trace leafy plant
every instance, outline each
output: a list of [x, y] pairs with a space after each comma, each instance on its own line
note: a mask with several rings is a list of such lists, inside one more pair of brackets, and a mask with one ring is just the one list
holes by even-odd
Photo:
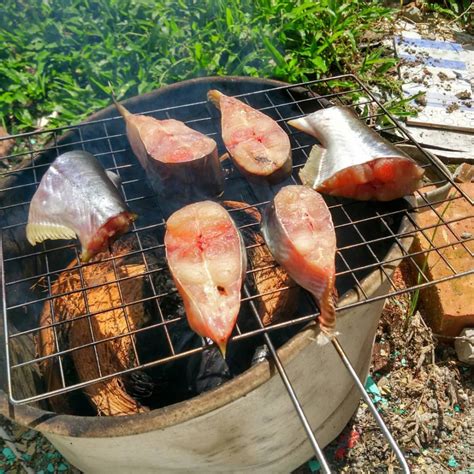
[[3, 125], [14, 133], [38, 128], [38, 119], [48, 117], [48, 126], [58, 126], [77, 122], [94, 111], [110, 104], [111, 86], [119, 98], [140, 94], [169, 83], [192, 77], [207, 75], [243, 75], [278, 78], [290, 82], [298, 82], [344, 72], [361, 72], [365, 80], [382, 84], [395, 60], [384, 56], [382, 49], [361, 55], [357, 44], [365, 31], [375, 28], [377, 22], [392, 12], [376, 1], [348, 0], [293, 1], [285, 0], [4, 0], [0, 5], [0, 114]]

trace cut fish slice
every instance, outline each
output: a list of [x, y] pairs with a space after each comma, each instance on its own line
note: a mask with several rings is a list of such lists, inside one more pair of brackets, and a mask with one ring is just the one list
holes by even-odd
[[210, 201], [204, 201], [189, 205], [172, 214], [168, 220], [165, 238], [166, 254], [169, 266], [178, 290], [184, 302], [187, 318], [192, 329], [201, 336], [212, 339], [219, 347], [224, 357], [227, 343], [235, 324], [240, 308], [241, 290], [247, 263], [245, 250], [239, 231], [227, 211], [217, 203]]
[[276, 261], [285, 268], [289, 275], [301, 286], [310, 292], [317, 300], [320, 310], [320, 315], [319, 319], [321, 330], [330, 337], [335, 334], [335, 264], [336, 238], [331, 215], [321, 195], [308, 187], [294, 185], [284, 187], [278, 192], [273, 201], [265, 210], [262, 226], [262, 231], [266, 242]]
[[322, 193], [361, 200], [370, 200], [387, 201], [403, 197], [412, 193], [420, 187], [424, 171], [414, 160], [360, 121], [351, 109], [341, 106], [336, 106], [320, 110], [302, 118], [289, 121], [290, 125], [317, 138], [323, 146], [314, 145], [306, 164], [300, 172], [300, 176], [302, 183]]
[[204, 199], [218, 197], [223, 191], [224, 179], [215, 141], [203, 134], [174, 119], [160, 120], [148, 116], [132, 114], [123, 106], [115, 101], [116, 107], [125, 120], [128, 138], [132, 149], [147, 174], [147, 178], [156, 193], [162, 197], [161, 203], [168, 211], [175, 210], [184, 205]]
[[262, 179], [271, 184], [277, 183], [289, 177], [292, 169], [291, 148], [288, 136], [278, 124], [268, 116], [235, 98], [227, 96], [216, 90], [210, 90], [207, 97], [221, 112], [222, 117], [221, 124], [223, 141], [235, 165], [243, 175], [251, 179]]
[[26, 232], [27, 239], [33, 245], [48, 239], [73, 239], [77, 234], [82, 246], [81, 260], [86, 261], [107, 247], [109, 241], [119, 235], [126, 232], [137, 216], [129, 210], [114, 183], [93, 155], [83, 151], [72, 151], [59, 156], [51, 165], [44, 175], [38, 188], [31, 201]]

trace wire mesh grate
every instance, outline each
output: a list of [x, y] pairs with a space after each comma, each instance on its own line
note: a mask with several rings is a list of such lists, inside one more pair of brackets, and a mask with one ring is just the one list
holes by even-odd
[[[29, 403], [63, 394], [141, 370], [173, 364], [209, 349], [211, 345], [203, 339], [197, 347], [185, 347], [177, 341], [176, 330], [186, 319], [166, 265], [163, 241], [165, 223], [158, 199], [147, 185], [143, 171], [131, 152], [122, 120], [111, 108], [104, 118], [93, 118], [83, 124], [14, 136], [14, 153], [1, 159], [2, 174], [0, 194], [2, 235], [0, 250], [7, 387], [10, 402], [17, 404]], [[472, 200], [453, 179], [448, 170], [430, 154], [426, 153], [394, 119], [371, 92], [354, 76], [349, 75], [295, 85], [250, 87], [237, 97], [273, 117], [291, 137], [294, 168], [292, 176], [285, 184], [299, 184], [298, 171], [304, 164], [316, 140], [289, 127], [286, 122], [320, 108], [343, 104], [354, 108], [360, 119], [399, 146], [414, 149], [433, 186], [440, 190], [449, 188], [448, 192], [428, 194], [423, 190], [416, 193], [416, 199], [379, 203], [369, 203], [325, 197], [335, 224], [338, 246], [336, 258], [338, 292], [341, 296], [353, 291], [359, 296], [348, 303], [339, 303], [338, 312], [470, 274], [473, 270], [461, 271], [453, 266], [443, 250], [455, 246], [472, 258], [472, 237], [463, 237], [455, 226], [473, 215], [448, 216], [445, 209], [458, 201], [472, 205]], [[105, 168], [120, 175], [122, 193], [127, 203], [140, 216], [129, 233], [111, 247], [100, 263], [80, 264], [77, 242], [49, 241], [33, 248], [24, 241], [29, 203], [44, 173], [55, 157], [73, 148], [92, 152]], [[306, 296], [291, 317], [264, 325], [257, 309], [259, 301], [266, 296], [292, 291], [289, 286], [261, 291], [251, 282], [256, 273], [275, 269], [276, 263], [248, 267], [242, 307], [257, 316], [255, 324], [246, 324], [240, 316], [230, 342], [230, 347], [258, 338], [270, 343], [269, 335], [289, 337], [319, 315], [318, 307]], [[206, 85], [201, 81], [201, 90], [153, 108], [153, 100], [130, 101], [130, 109], [159, 119], [175, 118], [215, 139], [221, 153], [225, 152], [220, 136], [220, 116], [205, 99]], [[247, 207], [261, 212], [280, 186], [263, 189], [250, 185], [227, 161], [223, 164], [226, 177], [226, 190], [222, 199], [246, 202]], [[24, 370], [42, 372], [47, 365], [54, 366], [58, 379], [55, 385], [37, 384], [34, 393], [25, 394], [15, 391]], [[402, 257], [409, 259], [418, 274], [417, 283], [406, 289], [399, 289], [390, 277]], [[68, 371], [71, 356], [91, 355], [89, 378], [79, 380]], [[105, 367], [101, 355], [112, 347], [123, 347], [129, 349], [128, 360], [115, 368]], [[379, 272], [391, 283], [383, 294], [368, 294], [364, 280], [374, 272]], [[98, 334], [97, 322], [108, 314], [117, 316], [123, 323], [118, 334]], [[15, 349], [21, 342], [35, 340], [41, 350], [41, 334], [48, 334], [49, 349], [29, 356]], [[429, 277], [424, 262], [429, 253], [435, 253], [446, 269], [443, 275], [435, 279]], [[112, 288], [116, 296], [105, 312], [90, 297], [96, 291], [108, 292]], [[64, 298], [74, 299], [79, 308], [73, 319], [68, 319], [58, 311]], [[162, 346], [159, 354], [143, 354], [142, 345], [157, 336]], [[74, 345], [66, 338], [79, 323], [87, 335]], [[154, 317], [140, 325], [132, 318], [144, 308]], [[426, 249], [415, 249], [409, 245], [416, 234], [428, 242]], [[419, 225], [417, 212], [433, 213], [434, 223]], [[441, 227], [451, 234], [447, 242], [436, 242], [435, 234]], [[242, 230], [249, 228], [258, 234], [258, 222], [239, 225]], [[263, 246], [262, 240], [246, 244], [247, 251]], [[230, 210], [234, 218], [245, 211], [244, 207]], [[129, 290], [140, 286], [140, 291]]]

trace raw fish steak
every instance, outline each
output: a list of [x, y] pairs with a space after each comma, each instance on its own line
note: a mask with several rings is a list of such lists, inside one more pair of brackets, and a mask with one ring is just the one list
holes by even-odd
[[314, 145], [306, 164], [300, 172], [301, 182], [322, 193], [361, 200], [370, 200], [387, 201], [403, 197], [412, 193], [420, 187], [424, 171], [414, 160], [360, 121], [350, 108], [342, 106], [335, 106], [317, 111], [307, 116], [287, 122], [292, 126], [317, 138], [322, 146]]
[[219, 347], [224, 357], [227, 343], [235, 324], [240, 309], [241, 291], [247, 263], [246, 254], [241, 236], [229, 213], [220, 205], [211, 201], [204, 201], [189, 205], [172, 214], [168, 220], [165, 236], [165, 245], [168, 264], [179, 292], [184, 302], [187, 318], [192, 329], [201, 336], [212, 339]]
[[310, 292], [317, 300], [320, 310], [319, 322], [322, 331], [329, 336], [334, 335], [335, 325], [335, 264], [336, 238], [331, 215], [321, 195], [308, 187], [295, 185], [283, 187], [265, 210], [262, 226], [262, 231], [266, 242], [276, 261], [285, 268], [289, 275], [301, 286]]
[[221, 124], [223, 141], [235, 165], [244, 176], [253, 179], [262, 179], [272, 184], [280, 182], [290, 176], [292, 169], [291, 147], [288, 136], [275, 120], [235, 98], [227, 96], [216, 90], [210, 90], [207, 97], [221, 112]]
[[203, 134], [189, 127], [182, 122], [174, 119], [158, 120], [152, 117], [132, 114], [120, 104], [114, 103], [125, 120], [128, 138], [132, 149], [147, 174], [147, 178], [154, 190], [162, 198], [160, 204], [167, 211], [173, 211], [186, 204], [208, 198], [213, 198], [222, 194], [224, 179], [215, 141]]
[[77, 234], [82, 246], [81, 260], [86, 262], [93, 256], [106, 248], [111, 239], [126, 232], [137, 216], [127, 207], [114, 182], [119, 179], [116, 175], [105, 171], [93, 155], [84, 151], [72, 151], [63, 154], [56, 158], [44, 175], [31, 201], [26, 232], [27, 239], [33, 245], [48, 239], [73, 239]]

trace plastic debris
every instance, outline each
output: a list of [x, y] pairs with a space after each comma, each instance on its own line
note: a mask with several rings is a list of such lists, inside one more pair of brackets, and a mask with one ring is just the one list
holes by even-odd
[[2, 453], [5, 458], [7, 463], [13, 463], [16, 459], [15, 453], [10, 449], [11, 448], [6, 447], [2, 450]]
[[457, 461], [454, 457], [455, 456], [451, 456], [448, 461], [448, 466], [452, 468], [456, 468], [459, 465]]
[[318, 472], [320, 470], [321, 466], [319, 461], [317, 460], [313, 460], [313, 459], [308, 462], [308, 466], [312, 473]]
[[383, 403], [387, 403], [387, 401], [382, 395], [376, 383], [370, 375], [369, 375], [366, 380], [365, 389], [366, 389], [368, 393], [372, 395], [372, 399], [374, 403], [378, 403], [379, 402]]

